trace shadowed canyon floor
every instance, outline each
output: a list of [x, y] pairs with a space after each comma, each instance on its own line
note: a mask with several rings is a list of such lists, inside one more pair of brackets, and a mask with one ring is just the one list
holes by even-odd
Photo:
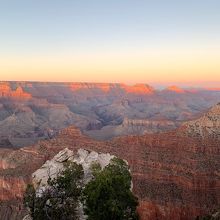
[[106, 153], [110, 153], [127, 160], [131, 168], [134, 186], [134, 193], [138, 196], [140, 203], [138, 210], [142, 220], [170, 219], [177, 220], [188, 220], [195, 219], [196, 216], [210, 213], [220, 205], [220, 136], [219, 132], [220, 128], [220, 105], [218, 104], [200, 118], [185, 124], [175, 130], [167, 132], [155, 134], [147, 134], [140, 136], [128, 136], [116, 138], [110, 141], [96, 141], [82, 134], [79, 130], [74, 127], [69, 127], [59, 132], [56, 137], [45, 141], [40, 141], [35, 145], [16, 150], [2, 149], [0, 151], [1, 162], [0, 167], [0, 192], [1, 198], [0, 214], [3, 219], [19, 219], [25, 212], [22, 208], [22, 197], [26, 184], [30, 179], [31, 174], [36, 170], [47, 160], [51, 158], [59, 151], [67, 147], [75, 152], [80, 148]]

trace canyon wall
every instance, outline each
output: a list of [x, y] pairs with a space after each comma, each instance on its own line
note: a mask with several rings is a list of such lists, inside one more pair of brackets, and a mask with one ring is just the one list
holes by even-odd
[[[151, 220], [162, 219], [167, 220], [171, 219], [176, 220], [191, 220], [196, 218], [196, 216], [207, 214], [211, 212], [220, 205], [220, 180], [219, 176], [220, 170], [220, 144], [218, 139], [206, 139], [191, 137], [185, 134], [185, 128], [181, 128], [176, 131], [158, 134], [147, 134], [143, 136], [133, 136], [117, 138], [112, 141], [104, 142], [97, 142], [82, 135], [78, 130], [73, 127], [69, 127], [58, 134], [58, 136], [48, 141], [43, 141], [32, 147], [23, 148], [17, 151], [10, 160], [11, 162], [17, 157], [16, 167], [11, 169], [5, 169], [12, 180], [8, 187], [13, 192], [7, 193], [8, 207], [14, 208], [11, 201], [14, 201], [18, 195], [17, 189], [13, 187], [18, 181], [14, 179], [15, 173], [21, 179], [30, 176], [38, 168], [48, 159], [52, 157], [63, 148], [67, 147], [75, 152], [80, 148], [100, 152], [113, 154], [128, 161], [131, 169], [134, 187], [134, 193], [138, 196], [140, 204], [138, 210], [142, 220]], [[16, 207], [21, 207], [21, 200], [19, 200]], [[25, 211], [20, 209], [20, 217]], [[0, 174], [5, 176], [5, 172]], [[1, 214], [7, 215], [3, 211]], [[11, 219], [9, 214], [7, 219]]]
[[40, 140], [52, 138], [57, 132], [66, 127], [73, 125], [80, 129], [83, 133], [93, 138], [100, 140], [108, 140], [114, 137], [124, 135], [152, 133], [166, 131], [178, 127], [183, 123], [199, 116], [220, 99], [220, 91], [210, 91], [203, 89], [183, 89], [173, 86], [163, 90], [158, 90], [146, 84], [129, 85], [113, 83], [57, 83], [35, 82], [0, 82], [0, 147], [11, 148], [17, 148], [31, 145]]

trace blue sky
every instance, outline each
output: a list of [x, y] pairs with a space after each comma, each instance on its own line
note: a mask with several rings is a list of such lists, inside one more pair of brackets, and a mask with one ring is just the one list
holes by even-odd
[[114, 0], [109, 1], [97, 0], [90, 1], [80, 0], [67, 0], [63, 1], [59, 0], [40, 0], [36, 1], [32, 0], [9, 0], [0, 2], [0, 21], [1, 31], [0, 39], [1, 47], [5, 48], [5, 44], [9, 47], [8, 49], [17, 50], [12, 47], [21, 45], [36, 49], [42, 45], [46, 49], [52, 46], [64, 46], [66, 45], [76, 47], [83, 43], [89, 46], [91, 42], [98, 47], [105, 43], [114, 43], [117, 45], [129, 43], [139, 44], [143, 46], [153, 43], [161, 43], [168, 38], [169, 42], [180, 42], [186, 40], [194, 42], [198, 36], [205, 41], [211, 40], [217, 41], [220, 36], [220, 1], [215, 0], [171, 1], [158, 0], [154, 1]]

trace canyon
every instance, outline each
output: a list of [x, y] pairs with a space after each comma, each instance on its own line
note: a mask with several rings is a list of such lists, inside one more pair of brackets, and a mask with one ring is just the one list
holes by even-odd
[[[34, 145], [17, 149], [9, 149], [4, 148], [0, 149], [1, 168], [0, 171], [0, 189], [1, 193], [0, 216], [4, 219], [20, 219], [27, 213], [22, 205], [22, 197], [27, 183], [31, 181], [31, 175], [38, 169], [48, 160], [53, 158], [57, 153], [67, 147], [75, 153], [81, 148], [91, 151], [105, 153], [109, 153], [128, 161], [132, 175], [133, 186], [133, 190], [139, 199], [139, 205], [138, 210], [141, 220], [154, 220], [158, 219], [167, 220], [171, 219], [176, 220], [191, 220], [199, 216], [212, 213], [220, 204], [220, 195], [219, 191], [220, 183], [220, 136], [219, 131], [220, 109], [220, 104], [216, 104], [202, 115], [197, 118], [184, 123], [176, 129], [159, 133], [148, 133], [141, 135], [133, 135], [117, 137], [111, 140], [103, 141], [99, 141], [91, 138], [85, 135], [76, 127], [70, 126], [57, 132], [58, 133], [48, 140], [40, 140]], [[146, 124], [138, 121], [139, 126]]]
[[0, 82], [0, 148], [18, 148], [35, 144], [40, 140], [51, 139], [61, 130], [72, 125], [80, 129], [82, 133], [92, 138], [99, 140], [109, 140], [115, 137], [120, 136], [134, 134], [140, 135], [148, 133], [158, 133], [171, 130], [177, 128], [182, 124], [190, 120], [197, 118], [220, 100], [220, 91], [216, 89], [182, 88], [175, 86], [171, 86], [165, 89], [159, 90], [145, 84], [128, 85], [116, 83], [59, 83], [33, 82], [14, 82]]

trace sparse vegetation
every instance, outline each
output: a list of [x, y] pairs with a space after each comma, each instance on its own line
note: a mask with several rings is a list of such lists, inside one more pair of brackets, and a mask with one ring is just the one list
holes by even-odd
[[65, 170], [55, 179], [48, 179], [48, 187], [42, 192], [40, 192], [40, 195], [36, 195], [36, 191], [32, 185], [28, 185], [26, 192], [24, 196], [24, 202], [25, 206], [29, 208], [31, 216], [32, 216], [33, 220], [73, 220], [78, 219], [77, 214], [77, 208], [79, 204], [79, 198], [81, 194], [82, 189], [82, 185], [83, 171], [82, 166], [75, 163], [66, 163], [65, 166]]
[[41, 192], [36, 192], [35, 188], [31, 185], [28, 185], [24, 198], [24, 203], [26, 207], [28, 207], [33, 220], [72, 220], [79, 219], [77, 212], [80, 201], [83, 204], [84, 210], [88, 220], [133, 220], [138, 219], [136, 211], [136, 207], [138, 203], [137, 198], [131, 193], [131, 176], [127, 164], [122, 160], [114, 158], [109, 165], [108, 165], [102, 170], [99, 164], [93, 164], [91, 168], [93, 173], [93, 179], [85, 186], [83, 186], [83, 171], [82, 166], [75, 163], [67, 163], [64, 171], [55, 179], [48, 179], [48, 186]]
[[85, 187], [83, 191], [84, 211], [88, 216], [88, 220], [130, 220], [138, 219], [136, 211], [136, 207], [138, 203], [136, 197], [132, 194], [131, 190], [131, 176], [126, 163], [122, 160], [114, 158], [109, 165], [102, 170], [97, 166], [93, 170], [94, 175], [94, 179], [89, 182]]

